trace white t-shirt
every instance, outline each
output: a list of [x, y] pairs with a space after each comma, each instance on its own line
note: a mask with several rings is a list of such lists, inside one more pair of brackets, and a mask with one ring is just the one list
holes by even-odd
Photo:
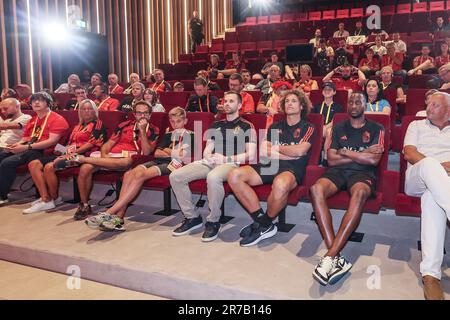
[[391, 41], [384, 42], [385, 46], [390, 43], [393, 43], [395, 48], [395, 52], [399, 52], [406, 53], [407, 49], [406, 43], [404, 41], [400, 40], [398, 42], [394, 42], [393, 40]]
[[22, 127], [21, 129], [15, 129], [1, 130], [0, 133], [0, 148], [4, 148], [8, 145], [16, 143], [21, 140], [22, 136], [23, 136], [24, 128], [28, 122], [32, 117], [31, 116], [26, 114], [22, 114], [20, 117], [14, 120], [9, 119], [3, 120], [0, 117], [0, 123], [7, 123], [5, 124], [12, 123], [19, 123], [23, 126]]
[[165, 108], [160, 104], [158, 103], [153, 106], [152, 107], [152, 112], [165, 112]]
[[450, 161], [450, 125], [441, 130], [426, 119], [413, 121], [409, 126], [404, 141], [404, 146], [415, 146], [418, 152], [428, 157], [432, 157], [442, 163]]

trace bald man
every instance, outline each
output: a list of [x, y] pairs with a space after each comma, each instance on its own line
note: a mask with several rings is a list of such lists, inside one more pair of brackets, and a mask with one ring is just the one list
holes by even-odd
[[124, 88], [123, 87], [119, 85], [119, 79], [117, 75], [115, 74], [109, 74], [108, 76], [109, 92], [107, 93], [112, 94], [122, 94], [124, 90]]
[[14, 98], [8, 98], [0, 103], [0, 110], [2, 118], [0, 118], [0, 150], [1, 152], [5, 146], [16, 143], [21, 140], [25, 126], [31, 118], [31, 116], [21, 112], [20, 102]]
[[444, 294], [440, 284], [441, 274], [441, 267], [443, 260], [444, 245], [447, 220], [450, 220], [450, 97], [449, 93], [438, 92], [431, 95], [427, 102], [427, 119], [414, 121], [409, 126], [405, 137], [403, 154], [408, 164], [405, 181], [405, 193], [411, 196], [421, 197], [422, 216], [421, 221], [421, 235], [422, 261], [420, 265], [425, 300], [444, 300]]

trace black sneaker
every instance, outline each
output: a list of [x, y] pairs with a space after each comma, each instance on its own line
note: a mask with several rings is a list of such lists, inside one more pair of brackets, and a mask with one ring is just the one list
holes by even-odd
[[216, 239], [217, 239], [221, 226], [220, 222], [212, 223], [214, 222], [206, 222], [205, 226], [205, 230], [202, 237], [202, 241], [205, 242], [210, 242], [215, 240]]
[[179, 227], [172, 232], [173, 236], [180, 236], [188, 234], [192, 231], [193, 231], [202, 227], [203, 223], [202, 217], [200, 216], [195, 218], [189, 219], [185, 219], [180, 227]]
[[74, 216], [74, 220], [77, 221], [85, 220], [89, 215], [92, 215], [92, 210], [90, 205], [86, 206], [85, 206], [82, 204], [80, 204]]
[[271, 225], [267, 227], [259, 226], [253, 230], [249, 236], [244, 238], [240, 241], [240, 245], [244, 247], [247, 247], [255, 245], [261, 241], [272, 237], [277, 233], [277, 227], [273, 224], [271, 224]]
[[242, 228], [239, 234], [240, 237], [243, 238], [250, 236], [250, 235], [254, 229], [255, 229], [260, 225], [256, 222], [253, 222], [253, 223], [246, 226]]

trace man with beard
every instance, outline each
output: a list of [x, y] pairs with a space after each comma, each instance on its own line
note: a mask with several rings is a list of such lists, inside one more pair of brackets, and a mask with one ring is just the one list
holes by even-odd
[[22, 139], [24, 128], [28, 122], [31, 118], [31, 116], [21, 112], [20, 103], [17, 99], [12, 98], [8, 98], [1, 102], [0, 106], [0, 110], [2, 115], [5, 119], [3, 120], [0, 116], [0, 151], [5, 147], [16, 143]]
[[[362, 87], [366, 81], [366, 77], [365, 77], [364, 73], [357, 68], [349, 64], [345, 64], [336, 68], [326, 75], [323, 79], [323, 83], [328, 82], [332, 82], [336, 85], [336, 90], [345, 90], [349, 91], [349, 96], [352, 91], [359, 91]], [[351, 76], [357, 72], [358, 78]]]
[[[376, 186], [376, 171], [384, 150], [384, 128], [380, 125], [365, 118], [364, 112], [366, 105], [366, 99], [363, 93], [358, 92], [350, 94], [347, 111], [351, 119], [337, 123], [333, 126], [331, 135], [332, 139], [328, 149], [327, 158], [329, 169], [311, 188], [311, 197], [318, 224], [328, 250], [313, 272], [313, 276], [321, 285], [334, 284], [338, 281], [351, 269], [352, 265], [341, 254], [351, 234], [357, 227], [361, 217], [363, 207], [367, 199], [375, 196]], [[327, 204], [327, 199], [341, 190], [347, 190], [351, 196], [349, 207], [343, 218], [337, 234], [334, 232], [331, 214]]]

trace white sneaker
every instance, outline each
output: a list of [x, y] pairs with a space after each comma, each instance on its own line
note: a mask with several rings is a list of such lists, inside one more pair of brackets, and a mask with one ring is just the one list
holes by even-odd
[[329, 274], [329, 277], [328, 284], [332, 285], [336, 283], [342, 278], [343, 278], [348, 271], [352, 268], [352, 264], [342, 256], [339, 256], [341, 257], [335, 259], [334, 267]]
[[34, 201], [31, 203], [30, 202], [30, 207], [32, 207], [39, 203], [40, 202], [42, 202], [42, 198], [38, 198], [38, 199]]
[[[57, 199], [53, 200], [56, 208], [57, 205], [58, 206], [64, 202], [62, 198], [63, 197], [58, 197]], [[42, 202], [42, 198], [40, 198], [34, 201], [30, 204], [30, 207], [32, 207], [37, 204], [37, 203]]]
[[53, 200], [51, 201], [46, 203], [41, 201], [37, 203], [30, 208], [23, 211], [24, 214], [28, 214], [41, 212], [53, 209], [56, 207], [54, 202]]
[[313, 273], [313, 277], [322, 285], [327, 285], [329, 281], [329, 276], [332, 270], [334, 269], [336, 262], [337, 259], [333, 259], [333, 258], [329, 256], [326, 256], [321, 259], [319, 263], [316, 267]]
[[58, 199], [53, 200], [53, 201], [55, 205], [55, 207], [60, 205], [65, 202], [63, 200], [63, 198], [61, 197], [56, 198]]

